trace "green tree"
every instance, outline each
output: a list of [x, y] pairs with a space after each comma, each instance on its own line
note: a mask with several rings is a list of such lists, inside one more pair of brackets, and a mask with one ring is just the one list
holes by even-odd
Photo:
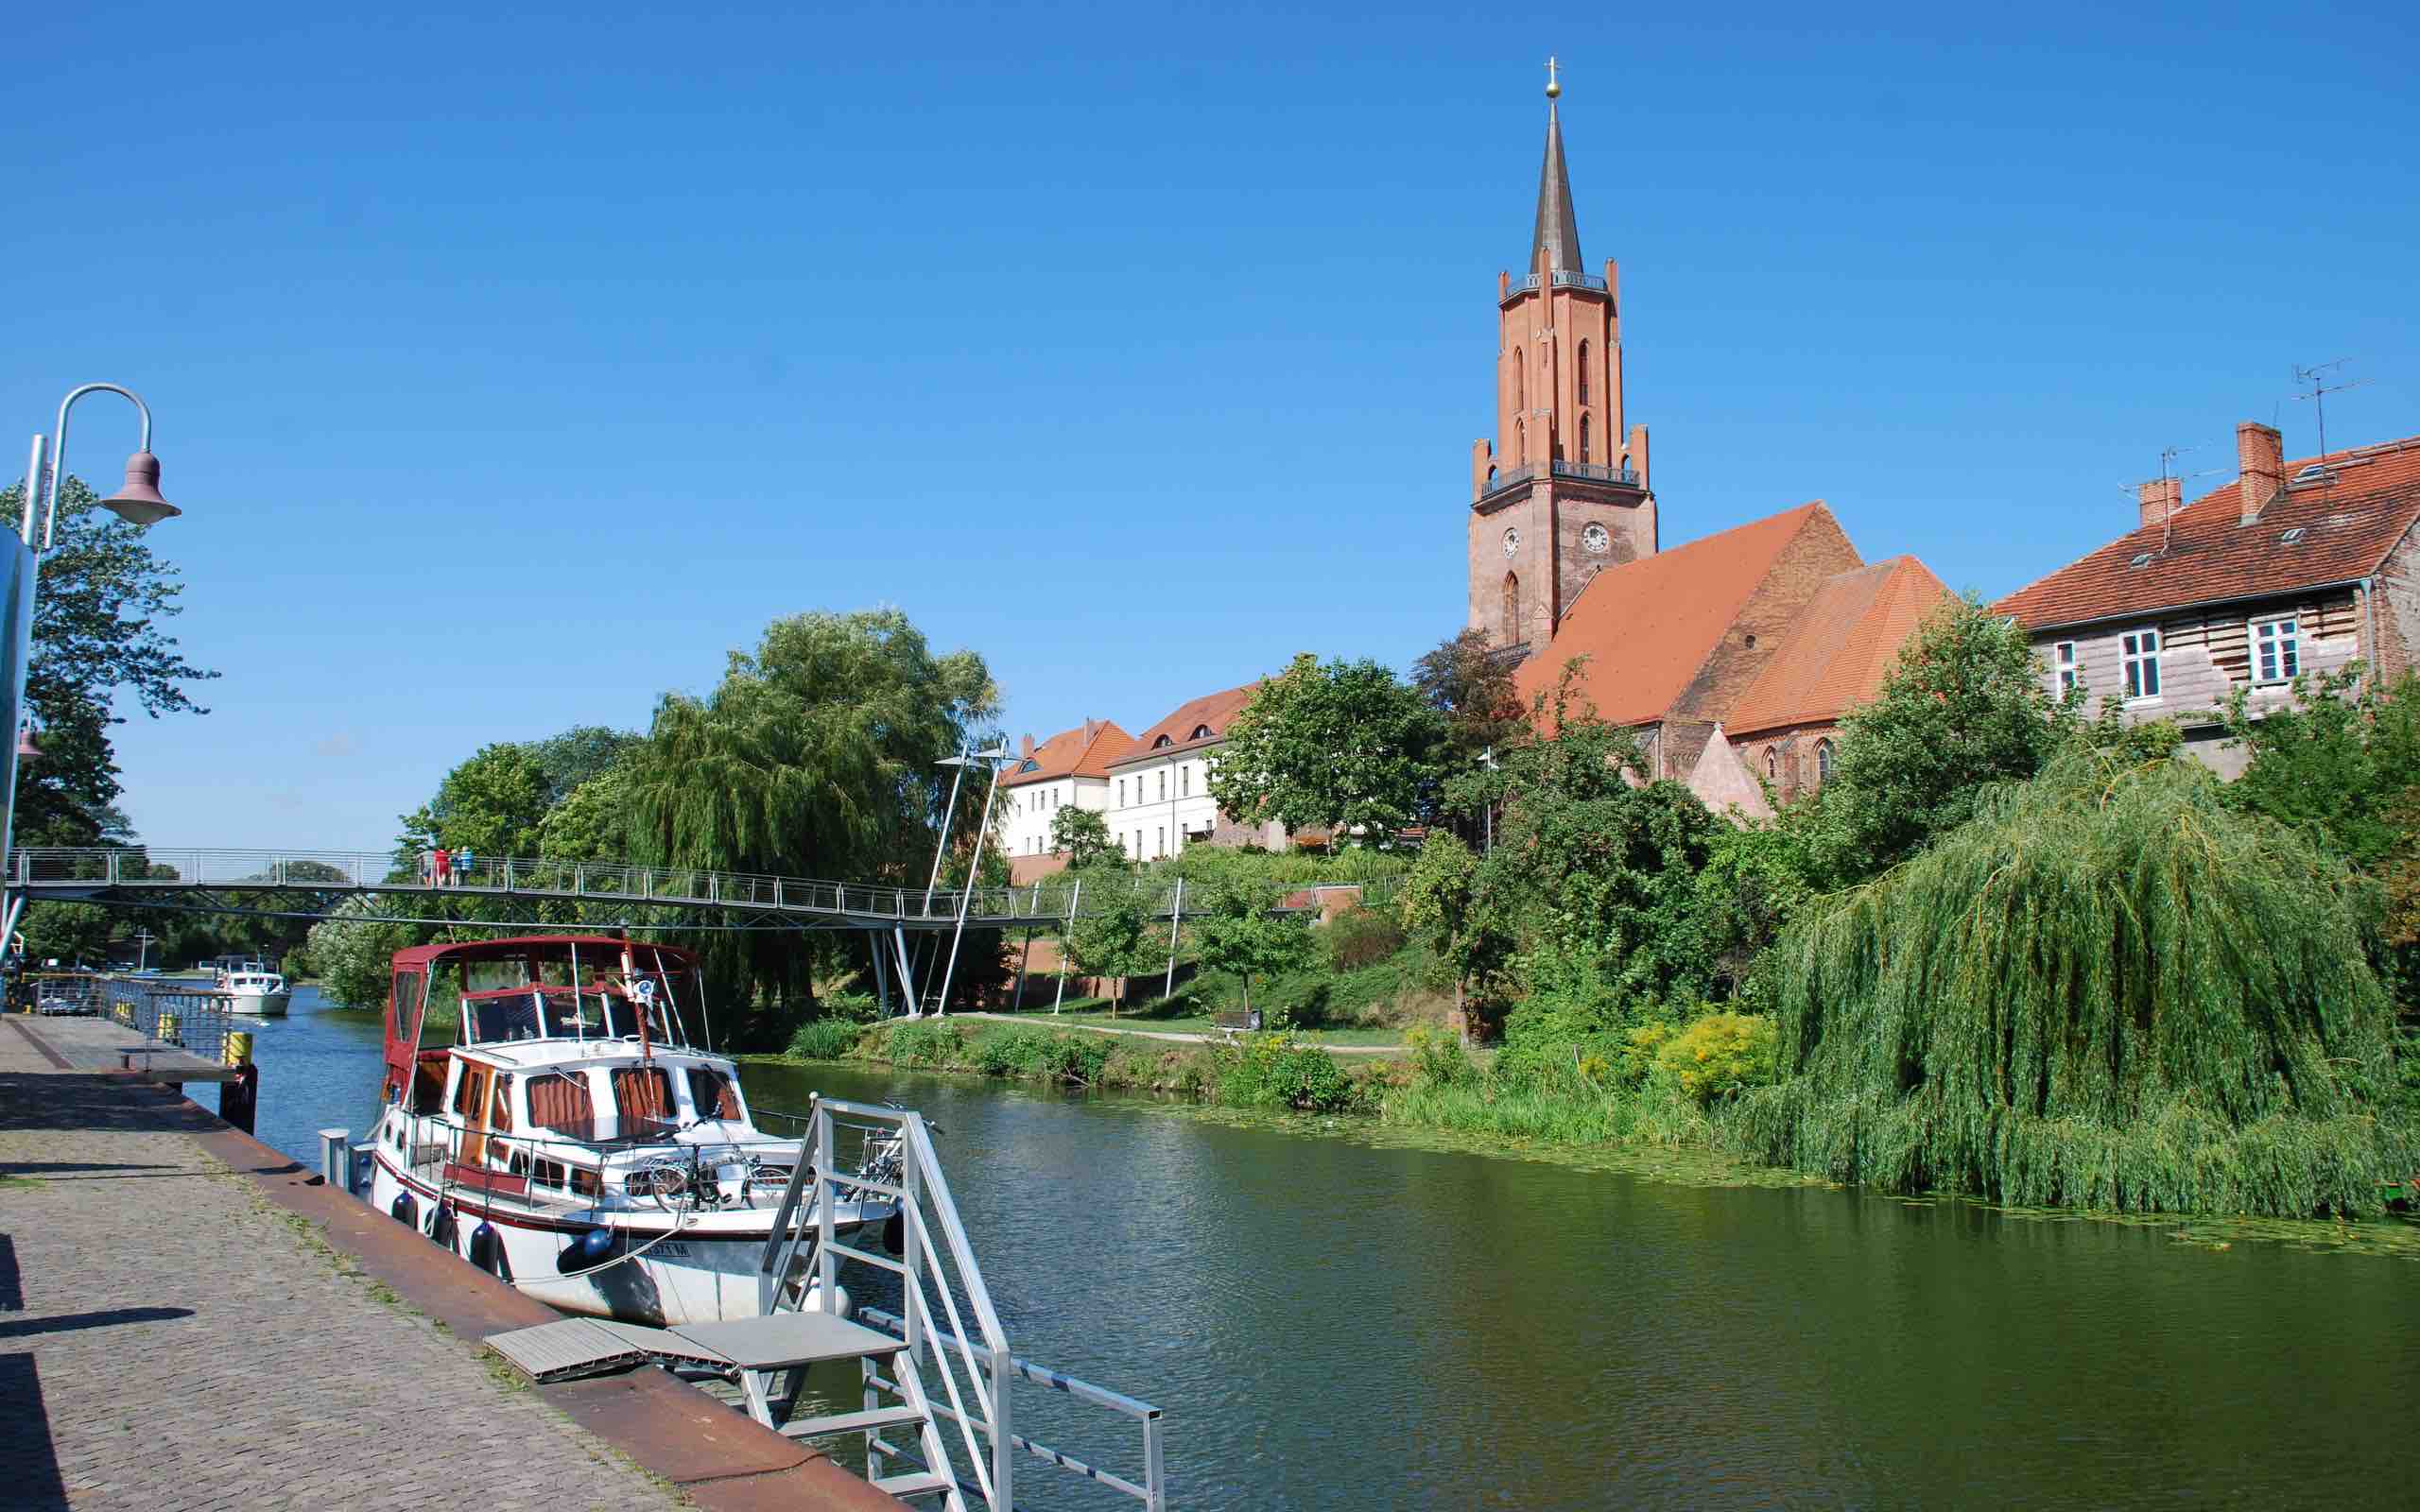
[[2037, 773], [2077, 729], [2076, 705], [2054, 703], [2020, 625], [1991, 613], [1972, 596], [1946, 600], [1906, 643], [1876, 698], [1843, 717], [1836, 770], [1824, 794], [1839, 827], [1832, 833], [1839, 849], [1826, 860], [1843, 882], [1873, 875], [1910, 854], [1929, 838], [1972, 817], [1982, 791], [1993, 782], [2029, 779]]
[[622, 756], [644, 738], [638, 733], [585, 724], [524, 747], [544, 776], [547, 806], [561, 805], [576, 789], [614, 769]]
[[1405, 929], [1423, 940], [1454, 970], [1454, 1027], [1467, 1039], [1471, 1033], [1465, 993], [1473, 982], [1484, 982], [1502, 969], [1513, 938], [1508, 922], [1491, 905], [1498, 901], [1481, 887], [1481, 858], [1452, 833], [1434, 832], [1426, 841], [1402, 893], [1400, 907]]
[[545, 813], [537, 830], [537, 854], [547, 859], [581, 862], [621, 862], [633, 853], [630, 832], [630, 772], [619, 763], [580, 782]]
[[1269, 890], [1234, 877], [1216, 882], [1201, 901], [1198, 913], [1190, 897], [1184, 919], [1193, 937], [1195, 955], [1204, 969], [1235, 974], [1242, 985], [1245, 1011], [1250, 1012], [1253, 982], [1301, 968], [1316, 954], [1315, 944], [1305, 919], [1273, 911]]
[[1377, 844], [1419, 816], [1440, 776], [1443, 721], [1418, 693], [1374, 661], [1322, 662], [1307, 653], [1297, 657], [1285, 672], [1261, 683], [1251, 703], [1235, 718], [1211, 764], [1209, 789], [1224, 812], [1248, 820], [1275, 819], [1293, 831], [1315, 825], [1334, 826], [1339, 845], [1351, 833]]
[[484, 747], [448, 772], [432, 801], [403, 818], [406, 850], [423, 851], [440, 844], [458, 851], [467, 847], [481, 856], [496, 859], [535, 855], [539, 846], [540, 828], [549, 810], [547, 776], [527, 746], [497, 742]]
[[[948, 771], [935, 764], [965, 748], [998, 710], [998, 693], [981, 658], [969, 650], [936, 656], [904, 613], [889, 609], [843, 614], [814, 612], [774, 621], [752, 653], [734, 653], [724, 678], [706, 697], [669, 694], [659, 704], [648, 737], [626, 755], [632, 860], [648, 864], [816, 878], [921, 884], [939, 835]], [[717, 990], [730, 996], [716, 1022], [735, 1026], [735, 1044], [780, 1044], [811, 1002], [814, 955], [787, 934], [717, 932], [683, 940], [701, 949]], [[963, 843], [979, 822], [979, 806], [960, 803], [950, 843]]]
[[2388, 861], [2405, 832], [2395, 813], [2420, 770], [2420, 674], [2410, 673], [2381, 691], [2357, 663], [2340, 673], [2295, 680], [2295, 705], [2255, 716], [2243, 689], [2236, 691], [2226, 713], [2227, 730], [2250, 753], [2245, 771], [2227, 792], [2232, 805], [2293, 826], [2360, 868], [2374, 871]]
[[1102, 876], [1098, 889], [1088, 889], [1095, 901], [1087, 904], [1066, 939], [1066, 954], [1080, 975], [1119, 978], [1118, 1002], [1130, 996], [1131, 979], [1166, 964], [1167, 937], [1149, 916], [1139, 891], [1113, 873]]
[[[42, 727], [42, 758], [19, 765], [14, 835], [20, 845], [89, 845], [124, 837], [127, 824], [114, 805], [122, 791], [108, 729], [119, 721], [112, 700], [125, 694], [151, 718], [173, 713], [208, 713], [191, 698], [184, 685], [219, 676], [189, 663], [164, 626], [182, 611], [182, 585], [175, 566], [151, 551], [144, 531], [98, 509], [96, 497], [78, 478], [62, 478], [54, 546], [41, 558], [26, 708]], [[0, 490], [0, 521], [15, 522], [23, 509], [24, 490], [21, 484]]]
[[1056, 810], [1050, 823], [1051, 849], [1067, 856], [1069, 869], [1080, 870], [1116, 860], [1122, 854], [1111, 835], [1103, 816], [1098, 811], [1072, 805]]
[[387, 1001], [392, 954], [422, 941], [420, 928], [379, 917], [380, 902], [366, 894], [346, 898], [335, 910], [311, 928], [302, 948], [313, 972], [319, 977], [323, 994], [341, 1005], [355, 1008], [376, 1008]]

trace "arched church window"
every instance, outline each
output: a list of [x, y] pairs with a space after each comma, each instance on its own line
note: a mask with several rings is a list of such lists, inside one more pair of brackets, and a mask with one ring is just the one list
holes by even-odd
[[1526, 461], [1525, 423], [1516, 418], [1514, 431], [1514, 459], [1517, 464]]
[[1764, 754], [1768, 780], [1778, 782], [1778, 764], [1777, 753], [1773, 747], [1769, 747]]
[[[1584, 340], [1580, 344], [1578, 352], [1577, 400], [1582, 406], [1590, 404], [1590, 344]], [[1582, 460], [1586, 460], [1584, 454]]]
[[1580, 418], [1579, 434], [1579, 459], [1581, 463], [1587, 464], [1593, 461], [1591, 418], [1584, 414]]
[[1491, 465], [1488, 470], [1486, 477], [1486, 486], [1491, 491], [1497, 484], [1498, 469], [1495, 466]]
[[1508, 572], [1503, 579], [1502, 592], [1502, 613], [1504, 627], [1504, 644], [1508, 645], [1518, 644], [1524, 638], [1522, 629], [1520, 589], [1516, 574]]
[[1833, 774], [1834, 763], [1834, 747], [1827, 738], [1817, 741], [1816, 754], [1819, 781], [1828, 781]]
[[1512, 353], [1513, 384], [1513, 406], [1517, 410], [1526, 408], [1526, 373], [1522, 351], [1516, 348]]

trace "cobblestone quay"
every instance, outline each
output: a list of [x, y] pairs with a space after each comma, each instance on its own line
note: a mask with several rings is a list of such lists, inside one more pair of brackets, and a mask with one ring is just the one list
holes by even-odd
[[902, 1505], [831, 1463], [652, 1369], [614, 1378], [532, 1388], [476, 1345], [486, 1333], [553, 1318], [551, 1311], [447, 1256], [173, 1092], [62, 1065], [35, 1024], [13, 1015], [0, 1022], [0, 1505], [37, 1509], [370, 1509], [470, 1504], [488, 1512], [657, 1507], [895, 1509]]

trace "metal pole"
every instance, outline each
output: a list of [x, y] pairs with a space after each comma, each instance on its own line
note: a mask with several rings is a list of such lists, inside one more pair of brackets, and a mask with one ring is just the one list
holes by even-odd
[[949, 825], [954, 816], [954, 807], [966, 765], [966, 753], [951, 760], [954, 766], [953, 782], [937, 842], [936, 852], [925, 896], [924, 913], [928, 916], [943, 854], [947, 844]]
[[936, 1005], [936, 1013], [945, 1017], [947, 995], [969, 909], [979, 874], [980, 855], [995, 797], [1002, 762], [992, 759], [992, 779], [977, 833], [966, 886], [962, 889], [948, 958]]
[[24, 621], [14, 649], [17, 655], [17, 679], [12, 691], [19, 713], [19, 726], [7, 731], [6, 793], [0, 797], [0, 850], [13, 846], [13, 805], [18, 783], [20, 759], [17, 752], [24, 722], [23, 700], [30, 656], [41, 553], [34, 545], [35, 522], [45, 480], [45, 438], [38, 433], [31, 439], [21, 531], [28, 552], [25, 566], [26, 580], [17, 598]]
[[1053, 1006], [1054, 1016], [1060, 1012], [1067, 978], [1069, 962], [1068, 948], [1077, 918], [1082, 879], [1079, 877], [1072, 889], [1066, 934], [1063, 936], [1060, 950], [1060, 966]]
[[1021, 1011], [1027, 981], [1030, 973], [1030, 950], [1034, 933], [1033, 926], [1029, 924], [1025, 938], [1019, 966], [1017, 988], [1012, 1008]]
[[892, 933], [903, 998], [908, 1006], [908, 1017], [921, 1017], [921, 1002], [916, 986], [903, 925], [894, 925]]
[[1164, 999], [1172, 995], [1174, 967], [1176, 963], [1181, 924], [1182, 901], [1184, 888], [1184, 880], [1181, 875], [1177, 881], [1172, 907], [1170, 950], [1163, 995]]

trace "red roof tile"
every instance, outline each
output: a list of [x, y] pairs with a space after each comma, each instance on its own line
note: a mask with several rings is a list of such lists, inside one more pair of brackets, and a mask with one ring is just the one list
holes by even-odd
[[1671, 710], [1789, 543], [1817, 519], [1838, 525], [1820, 500], [1599, 573], [1568, 610], [1547, 647], [1525, 661], [1516, 675], [1516, 692], [1526, 707], [1541, 692], [1550, 696], [1566, 662], [1578, 655], [1590, 658], [1576, 686], [1609, 724], [1639, 724], [1662, 718]]
[[1003, 772], [1000, 785], [1010, 787], [1072, 776], [1105, 777], [1110, 764], [1123, 756], [1133, 742], [1114, 721], [1087, 721], [1085, 725], [1057, 733], [1036, 747], [1030, 757]]
[[1895, 662], [1899, 647], [1947, 592], [1936, 576], [1912, 556], [1903, 556], [1825, 578], [1758, 675], [1721, 720], [1727, 734], [1736, 737], [1788, 725], [1829, 722], [1855, 705], [1874, 697]]
[[[2297, 472], [2321, 459], [2302, 457], [2283, 464], [2290, 486], [2250, 526], [2239, 524], [2239, 488], [2232, 483], [2196, 499], [2161, 524], [2142, 526], [1997, 602], [1994, 608], [2036, 629], [2199, 604], [2265, 596], [2363, 577], [2377, 571], [2389, 552], [2420, 517], [2420, 436], [2327, 455], [2328, 480], [2291, 483]], [[2291, 544], [2280, 538], [2295, 528], [2304, 533]]]
[[[1260, 684], [1256, 682], [1198, 697], [1182, 705], [1136, 737], [1131, 747], [1115, 759], [1112, 765], [1122, 765], [1150, 758], [1163, 758], [1174, 752], [1208, 747], [1220, 741], [1233, 719], [1249, 704]], [[1197, 736], [1193, 732], [1206, 727], [1208, 734]]]

